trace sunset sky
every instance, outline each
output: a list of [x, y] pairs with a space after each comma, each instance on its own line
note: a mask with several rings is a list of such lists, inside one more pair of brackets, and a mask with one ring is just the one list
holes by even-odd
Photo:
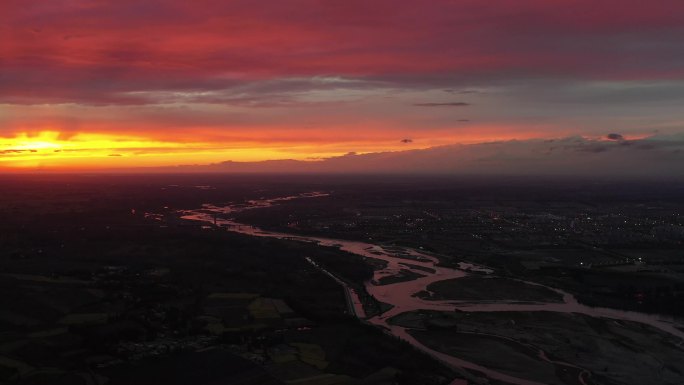
[[[450, 146], [455, 152], [468, 147], [473, 160], [484, 143], [545, 143], [578, 138], [592, 146], [604, 143], [639, 144], [614, 148], [668, 149], [651, 158], [671, 164], [684, 158], [684, 0], [492, 0], [441, 0], [419, 1], [387, 0], [184, 0], [1, 0], [0, 5], [0, 170], [97, 170], [292, 159], [312, 162], [372, 153], [382, 153]], [[524, 157], [528, 147], [517, 147], [516, 157]], [[605, 151], [579, 151], [580, 155]]]

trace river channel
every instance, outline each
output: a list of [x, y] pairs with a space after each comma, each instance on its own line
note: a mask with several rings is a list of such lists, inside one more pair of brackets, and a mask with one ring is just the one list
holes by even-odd
[[[375, 271], [373, 279], [365, 283], [366, 291], [379, 301], [392, 305], [391, 309], [380, 315], [367, 318], [358, 295], [353, 289], [329, 272], [323, 269], [310, 259], [308, 261], [338, 281], [345, 289], [357, 317], [381, 328], [390, 334], [406, 341], [418, 349], [455, 368], [476, 370], [493, 379], [520, 385], [542, 385], [537, 382], [511, 376], [431, 349], [413, 338], [404, 327], [390, 324], [389, 319], [401, 313], [420, 310], [483, 312], [522, 312], [545, 311], [583, 314], [594, 317], [600, 317], [644, 323], [684, 340], [684, 332], [676, 327], [677, 323], [673, 320], [656, 315], [605, 308], [590, 307], [579, 303], [571, 294], [555, 288], [546, 287], [562, 295], [563, 301], [558, 303], [523, 303], [508, 301], [467, 302], [463, 301], [422, 299], [414, 294], [427, 290], [429, 284], [443, 280], [460, 278], [469, 275], [466, 271], [439, 266], [439, 259], [421, 251], [407, 248], [390, 247], [363, 242], [267, 231], [231, 219], [230, 215], [241, 211], [268, 207], [288, 200], [328, 196], [326, 193], [314, 192], [280, 198], [252, 200], [245, 203], [223, 206], [207, 204], [196, 210], [185, 210], [180, 212], [182, 219], [199, 221], [222, 227], [229, 231], [252, 236], [292, 240], [313, 243], [323, 246], [336, 247], [344, 251], [365, 257], [385, 261], [385, 266]], [[400, 274], [402, 270], [421, 275], [414, 280], [378, 285], [381, 278]], [[483, 272], [491, 272], [488, 268], [463, 262], [462, 267]], [[578, 382], [583, 383], [586, 371], [581, 371]], [[554, 362], [566, 366], [571, 364]], [[539, 355], [545, 357], [544, 351]]]

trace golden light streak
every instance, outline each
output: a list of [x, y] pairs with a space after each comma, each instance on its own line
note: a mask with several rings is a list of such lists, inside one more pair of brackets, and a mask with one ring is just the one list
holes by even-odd
[[276, 143], [268, 144], [257, 142], [179, 142], [127, 135], [81, 133], [65, 136], [56, 131], [44, 131], [34, 134], [20, 133], [13, 137], [0, 137], [0, 169], [86, 169], [95, 170], [100, 169], [150, 167], [216, 163], [228, 160], [237, 161], [258, 161], [276, 159], [291, 159], [308, 160], [344, 154], [347, 150], [321, 147], [320, 145], [303, 143], [285, 145]]
[[[352, 152], [360, 154], [374, 152], [398, 151], [427, 148], [440, 145], [478, 143], [512, 139], [520, 134], [519, 130], [514, 133], [497, 126], [477, 126], [470, 132], [460, 132], [456, 134], [446, 131], [426, 136], [407, 136], [411, 140], [401, 141], [399, 136], [383, 131], [351, 141], [347, 138], [323, 141], [307, 132], [294, 129], [271, 131], [270, 137], [262, 133], [236, 137], [216, 129], [197, 133], [198, 141], [191, 141], [187, 138], [175, 137], [167, 132], [148, 133], [148, 136], [119, 133], [101, 133], [83, 132], [66, 134], [57, 129], [47, 129], [33, 133], [18, 133], [11, 137], [0, 137], [0, 171], [18, 171], [30, 169], [49, 170], [82, 170], [117, 169], [126, 170], [143, 167], [158, 167], [188, 165], [205, 165], [227, 161], [246, 162], [289, 159], [315, 161]], [[543, 137], [543, 131], [530, 129], [522, 136], [526, 138]]]

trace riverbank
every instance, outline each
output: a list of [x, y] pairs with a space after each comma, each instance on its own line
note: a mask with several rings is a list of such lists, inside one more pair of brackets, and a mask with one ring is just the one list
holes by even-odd
[[[230, 219], [223, 219], [218, 222], [229, 230], [258, 237], [268, 237], [311, 242], [323, 247], [334, 247], [351, 254], [383, 262], [374, 264], [373, 279], [365, 282], [365, 290], [377, 300], [392, 306], [388, 312], [369, 318], [369, 322], [410, 343], [416, 348], [455, 368], [463, 367], [475, 370], [489, 378], [522, 385], [537, 383], [523, 374], [510, 372], [510, 368], [495, 365], [473, 353], [451, 351], [451, 354], [465, 355], [457, 358], [444, 353], [449, 351], [433, 344], [434, 340], [414, 331], [392, 325], [390, 320], [403, 313], [419, 311], [435, 311], [479, 317], [482, 313], [500, 321], [506, 313], [515, 313], [517, 318], [539, 313], [553, 314], [556, 319], [545, 330], [542, 323], [534, 332], [544, 336], [551, 333], [550, 341], [540, 340], [534, 345], [545, 346], [544, 353], [551, 352], [554, 344], [577, 340], [574, 335], [562, 333], [565, 318], [584, 317], [591, 326], [609, 322], [623, 322], [639, 326], [630, 327], [629, 333], [640, 333], [631, 349], [637, 349], [642, 341], [649, 349], [658, 347], [648, 345], [648, 340], [654, 336], [668, 335], [668, 344], [681, 351], [678, 344], [684, 335], [676, 326], [656, 316], [610, 309], [592, 308], [578, 304], [572, 295], [557, 289], [519, 280], [482, 275], [470, 275], [462, 270], [444, 266], [437, 257], [414, 249], [390, 247], [365, 242], [287, 234], [275, 231], [266, 231], [250, 226], [243, 225]], [[587, 352], [587, 359], [595, 376], [604, 376], [594, 372], [604, 369], [606, 378], [630, 376], [631, 372], [627, 363], [624, 370], [610, 371], [599, 366], [612, 359], [611, 343], [619, 338], [614, 336], [605, 341], [601, 339], [601, 349]], [[510, 336], [492, 333], [487, 328], [487, 321], [480, 325], [485, 334], [496, 334], [486, 340], [487, 344], [494, 345], [504, 342], [509, 355], [521, 359], [519, 348], [511, 348], [513, 340], [522, 343], [532, 336]], [[582, 368], [573, 371], [574, 364], [560, 362], [573, 379], [568, 381], [565, 374], [556, 376], [565, 383], [589, 383], [589, 374]], [[430, 288], [440, 288], [441, 300], [421, 298], [417, 293], [428, 293], [431, 298]], [[548, 376], [548, 363], [558, 366], [556, 360], [548, 357], [540, 361], [544, 379]], [[199, 220], [211, 218], [210, 212], [196, 211], [194, 215], [185, 218]], [[672, 365], [669, 373], [663, 375], [667, 378], [684, 373], [684, 369]], [[381, 279], [392, 280], [384, 285], [376, 285]], [[644, 357], [630, 355], [629, 360], [640, 360]], [[581, 351], [581, 346], [572, 346], [571, 352]], [[472, 280], [472, 285], [463, 284], [463, 279]], [[407, 280], [402, 277], [410, 274], [414, 279]]]

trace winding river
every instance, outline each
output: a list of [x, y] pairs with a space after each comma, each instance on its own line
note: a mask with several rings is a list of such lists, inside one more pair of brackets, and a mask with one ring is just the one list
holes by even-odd
[[[458, 370], [471, 369], [482, 373], [489, 378], [520, 385], [543, 385], [536, 382], [508, 375], [446, 354], [432, 349], [413, 338], [404, 327], [390, 324], [389, 319], [401, 313], [418, 310], [485, 312], [522, 312], [545, 311], [583, 314], [594, 317], [600, 317], [644, 323], [684, 340], [684, 332], [676, 327], [675, 322], [656, 315], [605, 308], [596, 308], [580, 304], [571, 294], [555, 288], [546, 287], [562, 295], [563, 303], [523, 303], [507, 301], [498, 301], [485, 303], [447, 300], [426, 300], [414, 295], [419, 292], [426, 291], [429, 284], [439, 281], [464, 277], [469, 274], [464, 271], [440, 266], [438, 258], [413, 249], [382, 246], [364, 242], [292, 234], [262, 230], [256, 227], [236, 222], [230, 218], [230, 214], [252, 209], [267, 207], [287, 200], [320, 197], [329, 194], [313, 192], [288, 197], [254, 200], [241, 204], [218, 206], [206, 204], [199, 209], [181, 211], [181, 219], [200, 221], [222, 227], [229, 231], [254, 236], [293, 240], [314, 243], [323, 246], [337, 247], [341, 250], [365, 257], [385, 261], [385, 266], [375, 271], [373, 280], [366, 282], [365, 287], [368, 293], [380, 301], [392, 305], [391, 309], [378, 316], [367, 318], [358, 295], [353, 289], [310, 259], [308, 261], [340, 283], [347, 290], [347, 299], [357, 317], [377, 326], [394, 336], [402, 339], [428, 354]], [[402, 270], [421, 275], [416, 279], [382, 285], [376, 284], [384, 277], [402, 274]], [[555, 364], [576, 368], [570, 364], [550, 360], [542, 350], [539, 357]], [[487, 271], [486, 268], [465, 263], [460, 267]], [[588, 372], [580, 369], [578, 383], [584, 383]]]

